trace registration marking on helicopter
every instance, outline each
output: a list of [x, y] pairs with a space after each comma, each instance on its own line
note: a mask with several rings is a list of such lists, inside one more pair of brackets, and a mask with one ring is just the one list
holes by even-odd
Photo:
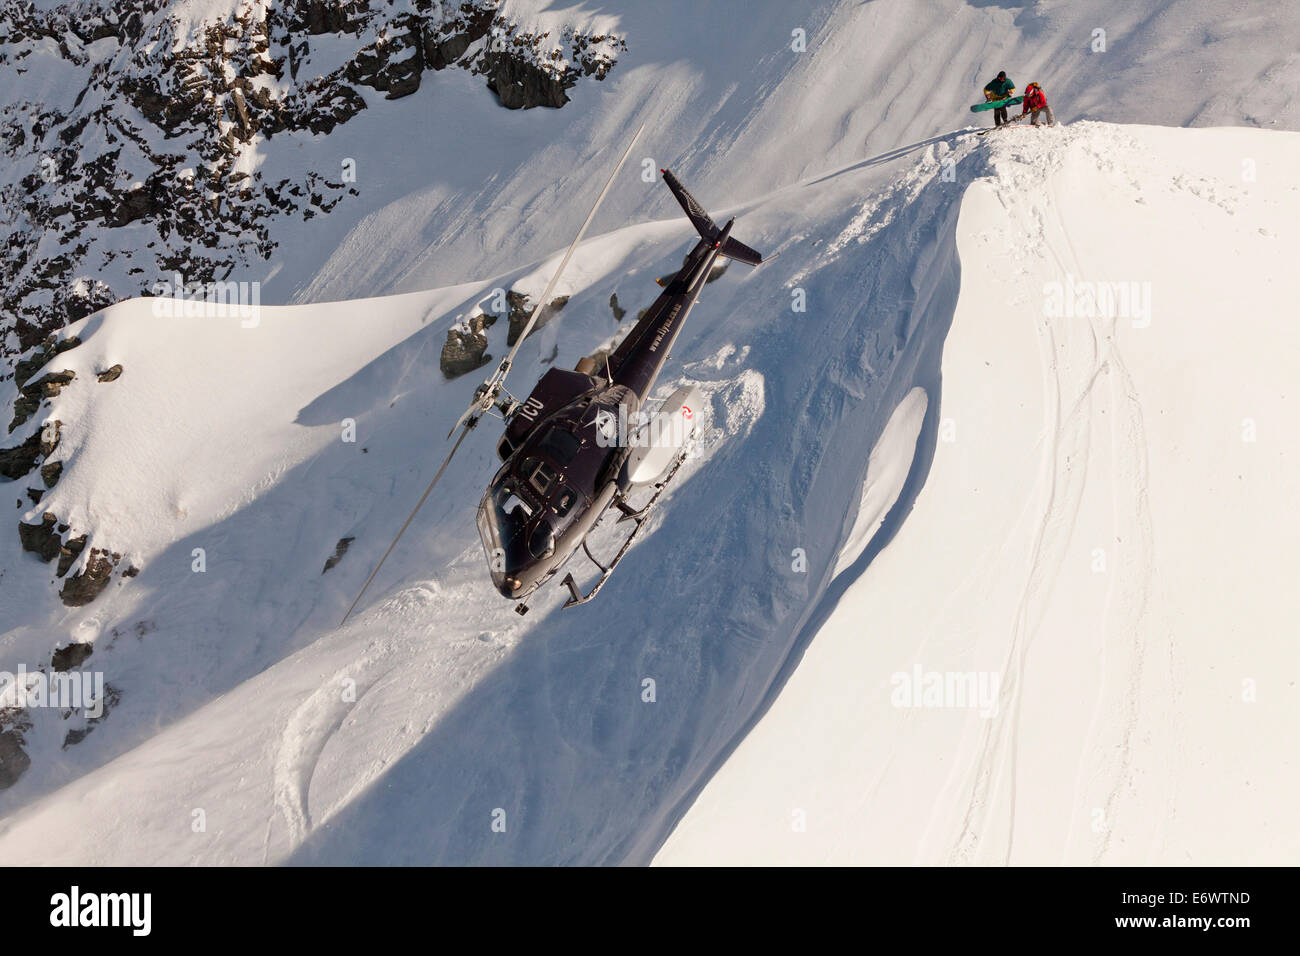
[[670, 328], [681, 308], [681, 304], [678, 303], [673, 305], [669, 315], [659, 327], [655, 336], [648, 348], [648, 352], [655, 352], [658, 346]]

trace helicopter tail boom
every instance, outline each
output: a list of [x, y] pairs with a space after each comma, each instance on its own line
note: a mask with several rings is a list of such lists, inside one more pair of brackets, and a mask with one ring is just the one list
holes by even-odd
[[[722, 230], [670, 170], [665, 169], [661, 171], [665, 181], [701, 237], [714, 242], [720, 237]], [[763, 260], [760, 253], [736, 239], [728, 237], [723, 240], [718, 255], [754, 266], [760, 265]]]

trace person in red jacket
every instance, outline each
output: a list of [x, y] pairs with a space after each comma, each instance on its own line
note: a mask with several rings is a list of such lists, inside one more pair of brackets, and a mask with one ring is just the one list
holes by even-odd
[[1039, 117], [1040, 113], [1044, 115], [1045, 122], [1049, 126], [1055, 126], [1054, 116], [1040, 85], [1036, 82], [1030, 82], [1026, 88], [1022, 105], [1022, 116], [1027, 113], [1031, 113], [1031, 124], [1035, 126], [1039, 125]]

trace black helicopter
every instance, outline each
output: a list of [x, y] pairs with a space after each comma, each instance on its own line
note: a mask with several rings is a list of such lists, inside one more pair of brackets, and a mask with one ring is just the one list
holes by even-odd
[[[660, 173], [700, 235], [679, 270], [601, 367], [586, 357], [572, 370], [554, 368], [546, 372], [523, 402], [501, 393], [514, 357], [635, 142], [634, 137], [511, 350], [489, 379], [477, 388], [472, 403], [451, 431], [463, 430], [439, 471], [362, 589], [362, 595], [440, 478], [465, 436], [488, 411], [497, 410], [507, 424], [496, 451], [503, 462], [479, 504], [477, 521], [494, 586], [504, 596], [520, 602], [515, 610], [526, 614], [524, 599], [553, 577], [581, 547], [602, 573], [587, 595], [582, 594], [570, 572], [563, 582], [570, 592], [565, 609], [593, 599], [638, 535], [648, 515], [686, 457], [689, 441], [695, 429], [701, 398], [692, 387], [681, 388], [648, 417], [645, 403], [691, 310], [719, 256], [758, 266], [763, 256], [730, 235], [735, 219], [719, 227], [669, 169]], [[620, 512], [619, 522], [630, 520], [636, 525], [608, 566], [594, 558], [585, 540], [610, 506]], [[654, 494], [640, 509], [633, 509], [626, 496], [634, 486], [654, 485]]]

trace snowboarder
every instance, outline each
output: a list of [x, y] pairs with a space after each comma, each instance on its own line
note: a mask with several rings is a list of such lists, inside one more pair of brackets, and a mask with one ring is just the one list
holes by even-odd
[[[983, 88], [987, 101], [996, 101], [1009, 98], [1014, 95], [1015, 89], [1013, 81], [1009, 80], [1005, 71], [1000, 71], [995, 79], [991, 81]], [[1003, 106], [994, 110], [995, 126], [1000, 126], [1008, 122], [1007, 108]]]
[[1031, 82], [1026, 88], [1022, 108], [1022, 116], [1027, 113], [1031, 113], [1031, 125], [1039, 126], [1039, 113], [1043, 114], [1047, 126], [1055, 126], [1054, 116], [1040, 85], [1036, 82]]

